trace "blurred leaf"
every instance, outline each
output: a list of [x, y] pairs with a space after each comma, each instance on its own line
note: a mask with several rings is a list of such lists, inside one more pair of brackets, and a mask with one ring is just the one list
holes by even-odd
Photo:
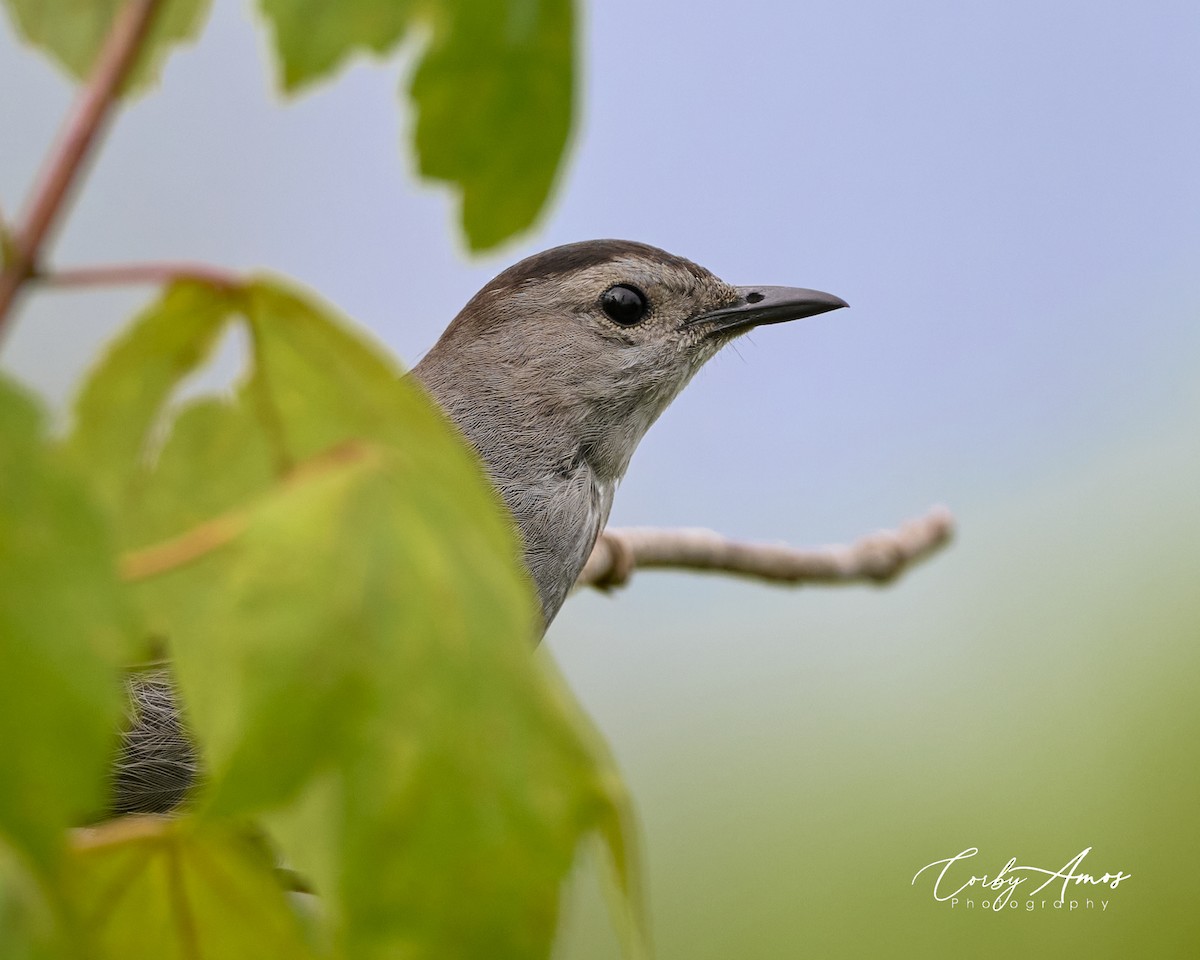
[[127, 625], [108, 532], [85, 490], [43, 440], [41, 417], [33, 402], [0, 379], [0, 744], [0, 832], [51, 877], [56, 872], [63, 828], [100, 808], [122, 705], [120, 667], [128, 651]]
[[313, 955], [302, 934], [298, 918], [276, 880], [271, 865], [255, 848], [226, 830], [183, 820], [143, 818], [114, 821], [98, 828], [77, 832], [70, 858], [71, 900], [97, 958], [219, 958], [229, 960], [283, 957], [301, 959]]
[[51, 960], [70, 956], [62, 925], [57, 920], [41, 889], [30, 874], [0, 842], [0, 958], [7, 960]]
[[[425, 486], [426, 481], [398, 452], [351, 446], [261, 503], [210, 590], [202, 619], [183, 609], [172, 632], [182, 681], [196, 728], [209, 749], [213, 815], [256, 814], [297, 797], [304, 784], [333, 773], [336, 802], [319, 824], [282, 836], [288, 856], [300, 867], [340, 852], [333, 898], [347, 922], [351, 953], [386, 955], [406, 943], [414, 956], [544, 957], [555, 929], [558, 891], [583, 833], [619, 822], [619, 782], [606, 761], [597, 763], [577, 713], [527, 649], [533, 619], [515, 571], [505, 572], [494, 545], [453, 518], [465, 505]], [[621, 849], [619, 829], [607, 837]]]
[[385, 55], [392, 50], [400, 40], [411, 18], [412, 0], [342, 0], [335, 4], [322, 0], [261, 0], [262, 13], [274, 27], [276, 53], [281, 63], [285, 90], [295, 91], [333, 71], [357, 48]]
[[[126, 519], [131, 533], [126, 542], [140, 546], [174, 536], [219, 514], [249, 505], [255, 497], [266, 494], [301, 460], [349, 438], [379, 438], [408, 443], [434, 443], [454, 457], [449, 469], [478, 473], [472, 454], [445, 436], [447, 426], [420, 389], [400, 382], [402, 371], [361, 335], [331, 321], [326, 313], [276, 283], [248, 283], [216, 304], [215, 310], [243, 308], [255, 359], [249, 377], [231, 398], [203, 398], [184, 405], [174, 418], [162, 451], [150, 470], [131, 442], [114, 461], [113, 472], [131, 474], [136, 506]], [[106, 444], [106, 433], [124, 430], [139, 402], [116, 403], [113, 388], [96, 386], [96, 380], [120, 381], [119, 364], [107, 363], [98, 370], [84, 396], [106, 401], [94, 403], [100, 425], [87, 428], [89, 448]], [[152, 343], [150, 324], [141, 322], [144, 337], [131, 330], [126, 339], [162, 353], [153, 366], [177, 365], [170, 355], [180, 343], [196, 344], [196, 338], [180, 333], [178, 342]], [[163, 411], [139, 414], [156, 422]], [[160, 310], [170, 330], [168, 315], [184, 311]], [[160, 389], [154, 394], [160, 404], [168, 393]], [[145, 430], [134, 428], [128, 432], [144, 438]], [[76, 435], [84, 433], [82, 417]]]
[[[419, 386], [402, 378], [403, 371], [382, 349], [343, 319], [279, 283], [263, 280], [248, 284], [245, 293], [256, 363], [247, 394], [269, 433], [279, 459], [294, 463], [348, 439], [377, 439], [399, 444], [425, 459], [428, 466], [457, 479], [470, 496], [497, 503], [472, 453], [463, 444]], [[494, 515], [488, 529], [503, 529]]]
[[160, 496], [154, 487], [191, 481], [174, 491], [182, 515], [191, 487], [222, 486], [228, 458], [206, 459], [224, 446], [202, 438], [236, 438], [239, 459], [274, 465], [277, 478], [238, 507], [233, 541], [208, 545], [191, 562], [139, 585], [138, 592], [170, 639], [182, 688], [212, 776], [205, 810], [213, 818], [270, 813], [289, 862], [315, 879], [350, 955], [545, 957], [555, 929], [559, 888], [584, 833], [601, 830], [630, 888], [624, 801], [619, 777], [556, 677], [531, 652], [537, 614], [510, 525], [474, 457], [427, 397], [359, 336], [292, 292], [261, 280], [243, 290], [254, 353], [253, 371], [232, 405], [195, 405], [179, 419], [192, 437], [185, 448], [169, 441], [144, 501]]
[[471, 250], [486, 250], [530, 227], [545, 205], [567, 143], [573, 105], [574, 45], [572, 0], [449, 0], [440, 6], [432, 43], [415, 75], [410, 93], [418, 114], [415, 141], [421, 174], [452, 183], [462, 192], [462, 225]]
[[[47, 53], [79, 81], [89, 75], [118, 10], [126, 0], [4, 0], [11, 12], [15, 27], [23, 39]], [[128, 86], [132, 90], [144, 87], [157, 79], [169, 46], [195, 39], [204, 23], [209, 7], [208, 0], [163, 0], [162, 9], [157, 13]]]
[[172, 284], [158, 301], [145, 310], [111, 346], [84, 384], [75, 405], [75, 425], [67, 447], [88, 473], [94, 489], [122, 516], [130, 498], [139, 496], [135, 481], [145, 466], [149, 433], [163, 411], [164, 403], [183, 378], [202, 364], [211, 352], [236, 302], [230, 295], [211, 286], [192, 282]]
[[294, 91], [336, 69], [356, 48], [386, 54], [397, 46], [414, 17], [429, 21], [432, 37], [413, 78], [410, 93], [416, 116], [414, 142], [421, 175], [452, 184], [462, 196], [462, 225], [471, 250], [488, 250], [530, 227], [546, 205], [566, 147], [572, 117], [575, 49], [572, 0], [354, 0], [336, 5], [309, 0], [262, 0], [262, 10], [274, 28], [275, 44], [287, 91]]
[[150, 470], [144, 471], [137, 485], [139, 497], [127, 517], [128, 543], [141, 546], [169, 538], [218, 515], [243, 507], [272, 486], [277, 477], [261, 424], [247, 404], [223, 397], [204, 397], [185, 404], [173, 419], [166, 444]]

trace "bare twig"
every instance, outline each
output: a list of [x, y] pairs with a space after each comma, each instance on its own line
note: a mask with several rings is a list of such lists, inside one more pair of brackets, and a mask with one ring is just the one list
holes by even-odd
[[32, 272], [29, 279], [47, 286], [62, 288], [82, 288], [98, 286], [133, 285], [140, 284], [161, 285], [173, 282], [190, 280], [228, 289], [236, 288], [241, 282], [237, 275], [230, 271], [210, 264], [189, 262], [147, 262], [143, 263], [110, 264]]
[[19, 290], [38, 265], [43, 247], [93, 146], [105, 128], [120, 90], [133, 65], [161, 0], [130, 0], [118, 12], [91, 74], [42, 170], [27, 207], [27, 212], [14, 231], [11, 254], [0, 277], [0, 335]]
[[888, 582], [912, 564], [946, 544], [953, 534], [953, 518], [947, 509], [937, 506], [921, 517], [906, 522], [896, 530], [884, 531], [862, 538], [851, 545], [801, 549], [780, 545], [737, 542], [707, 530], [691, 529], [621, 528], [604, 530], [576, 584], [606, 590], [626, 584], [637, 568], [667, 568], [712, 571], [795, 585], [817, 583]]

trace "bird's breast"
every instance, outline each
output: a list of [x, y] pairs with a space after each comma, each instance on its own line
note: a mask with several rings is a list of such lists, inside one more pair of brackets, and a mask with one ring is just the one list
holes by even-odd
[[570, 471], [554, 470], [536, 478], [498, 478], [498, 487], [515, 519], [523, 541], [525, 561], [538, 590], [545, 624], [549, 624], [560, 608], [587, 560], [597, 537], [607, 520], [615, 491], [615, 482], [600, 481], [586, 461], [580, 460]]

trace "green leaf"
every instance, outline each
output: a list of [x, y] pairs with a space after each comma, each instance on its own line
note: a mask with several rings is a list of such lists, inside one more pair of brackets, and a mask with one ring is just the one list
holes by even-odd
[[7, 382], [0, 380], [0, 743], [0, 833], [50, 877], [57, 871], [62, 832], [67, 826], [100, 809], [123, 703], [120, 668], [129, 652], [129, 630], [109, 533], [85, 488], [46, 444], [37, 406]]
[[43, 889], [10, 851], [0, 844], [0, 956], [6, 960], [60, 960], [71, 955], [66, 939], [64, 927], [48, 902]]
[[473, 455], [423, 392], [359, 335], [293, 291], [259, 280], [242, 291], [255, 359], [250, 377], [231, 405], [196, 405], [175, 424], [191, 436], [186, 446], [169, 441], [143, 499], [152, 500], [156, 486], [191, 481], [172, 493], [181, 504], [211, 484], [223, 488], [230, 457], [209, 458], [235, 437], [241, 459], [255, 459], [263, 487], [225, 517], [235, 534], [210, 542], [191, 561], [141, 584], [137, 591], [171, 644], [182, 689], [211, 780], [201, 809], [212, 819], [269, 814], [289, 863], [315, 879], [337, 938], [352, 956], [546, 957], [555, 929], [559, 889], [583, 834], [602, 832], [625, 879], [627, 902], [633, 903], [626, 802], [611, 763], [552, 670], [531, 652], [537, 615], [510, 523]]
[[[17, 32], [29, 43], [45, 52], [74, 78], [81, 80], [89, 75], [117, 13], [126, 0], [4, 0], [10, 10]], [[169, 47], [197, 37], [207, 15], [210, 0], [163, 0], [126, 89], [138, 89], [153, 83], [159, 75]]]
[[71, 901], [93, 955], [102, 960], [136, 957], [183, 958], [211, 957], [231, 960], [285, 957], [300, 960], [313, 956], [295, 912], [276, 881], [272, 867], [259, 850], [228, 830], [183, 819], [137, 818], [79, 832], [71, 852], [69, 886]]
[[260, 0], [262, 12], [274, 29], [275, 48], [282, 67], [283, 84], [286, 90], [294, 92], [333, 71], [358, 48], [382, 55], [389, 53], [398, 43], [410, 21], [412, 13], [412, 0], [341, 0], [336, 4], [323, 0]]
[[168, 439], [151, 472], [143, 471], [138, 482], [136, 508], [126, 512], [126, 543], [141, 547], [167, 539], [229, 511], [240, 509], [271, 488], [278, 478], [262, 426], [248, 404], [221, 397], [204, 397], [184, 405], [172, 422]]
[[182, 281], [169, 287], [160, 299], [143, 312], [111, 346], [83, 386], [75, 405], [75, 424], [67, 445], [72, 456], [88, 473], [95, 491], [123, 519], [131, 502], [142, 495], [137, 482], [146, 465], [152, 429], [162, 415], [165, 403], [183, 378], [201, 365], [208, 358], [237, 302], [233, 295], [208, 285]]
[[246, 285], [245, 300], [255, 357], [254, 371], [246, 392], [269, 433], [277, 458], [285, 468], [347, 439], [380, 439], [407, 445], [434, 444], [432, 458], [450, 458], [451, 466], [482, 477], [471, 454], [448, 431], [444, 420], [418, 386], [402, 379], [402, 369], [362, 332], [321, 306], [279, 283], [264, 279]]
[[547, 202], [568, 140], [572, 116], [574, 64], [573, 9], [569, 0], [448, 0], [439, 6], [433, 41], [414, 77], [409, 94], [418, 113], [415, 140], [420, 172], [429, 178], [451, 182], [461, 193], [463, 227], [471, 250], [489, 249], [530, 227]]
[[572, 120], [575, 59], [573, 0], [351, 0], [336, 4], [312, 0], [261, 0], [262, 11], [273, 26], [276, 52], [282, 68], [285, 90], [294, 91], [333, 71], [358, 48], [384, 55], [395, 49], [415, 19], [427, 20], [432, 37], [411, 82], [410, 95], [416, 114], [414, 142], [420, 173], [431, 179], [450, 183], [461, 196], [461, 223], [471, 250], [487, 250], [528, 229], [546, 206], [566, 148]]
[[[127, 544], [141, 546], [169, 538], [225, 512], [246, 507], [285, 477], [297, 463], [344, 440], [380, 438], [395, 442], [439, 443], [455, 457], [455, 464], [469, 474], [479, 472], [471, 453], [445, 438], [446, 424], [418, 387], [400, 383], [402, 370], [359, 332], [277, 282], [261, 281], [229, 293], [227, 303], [243, 309], [254, 356], [249, 376], [232, 398], [203, 398], [184, 405], [171, 422], [164, 447], [148, 473], [145, 457], [138, 452], [146, 443], [147, 429], [132, 423], [136, 415], [144, 423], [159, 423], [168, 391], [165, 386], [152, 394], [159, 407], [146, 407], [134, 398], [117, 404], [113, 384], [126, 381], [119, 363], [104, 363], [84, 392], [101, 423], [86, 430], [89, 448], [103, 447], [112, 453], [111, 470], [135, 493], [127, 499], [137, 507], [126, 514]], [[130, 354], [148, 350], [151, 368], [191, 369], [192, 363], [180, 365], [174, 355], [180, 344], [196, 345], [196, 337], [179, 332], [180, 341], [165, 342], [155, 336], [159, 313], [167, 330], [182, 311], [155, 308], [125, 336]], [[108, 437], [124, 429], [133, 437], [119, 452]], [[83, 415], [72, 446], [83, 444]], [[203, 335], [207, 345], [214, 335], [206, 329]], [[213, 316], [221, 316], [222, 300]]]
[[[618, 781], [555, 679], [527, 649], [535, 618], [504, 546], [478, 529], [471, 505], [430, 487], [430, 478], [399, 451], [365, 446], [348, 448], [260, 503], [242, 537], [208, 563], [219, 567], [203, 607], [185, 606], [171, 630], [181, 682], [212, 773], [210, 816], [248, 815], [287, 805], [309, 784], [334, 785], [335, 802], [322, 823], [282, 837], [285, 851], [299, 867], [328, 858], [328, 848], [339, 849], [335, 887], [322, 889], [346, 919], [345, 938], [353, 956], [391, 955], [404, 943], [414, 956], [538, 957], [547, 955], [555, 927], [558, 892], [582, 835], [622, 820]], [[608, 837], [622, 850], [619, 830]]]

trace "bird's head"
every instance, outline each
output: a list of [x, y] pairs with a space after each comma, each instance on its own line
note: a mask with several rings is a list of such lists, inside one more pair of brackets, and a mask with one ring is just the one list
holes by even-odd
[[[592, 448], [598, 472], [620, 476], [642, 435], [703, 364], [727, 342], [755, 326], [808, 317], [847, 305], [840, 298], [813, 290], [772, 286], [740, 287], [730, 285], [698, 265], [654, 247], [629, 241], [599, 240], [564, 245], [530, 257], [499, 274], [472, 299], [453, 322], [418, 372], [454, 416], [455, 396], [465, 390], [477, 410], [486, 405], [493, 420], [492, 398], [502, 397], [533, 431], [542, 422]], [[441, 373], [452, 367], [455, 383], [447, 384]]]

